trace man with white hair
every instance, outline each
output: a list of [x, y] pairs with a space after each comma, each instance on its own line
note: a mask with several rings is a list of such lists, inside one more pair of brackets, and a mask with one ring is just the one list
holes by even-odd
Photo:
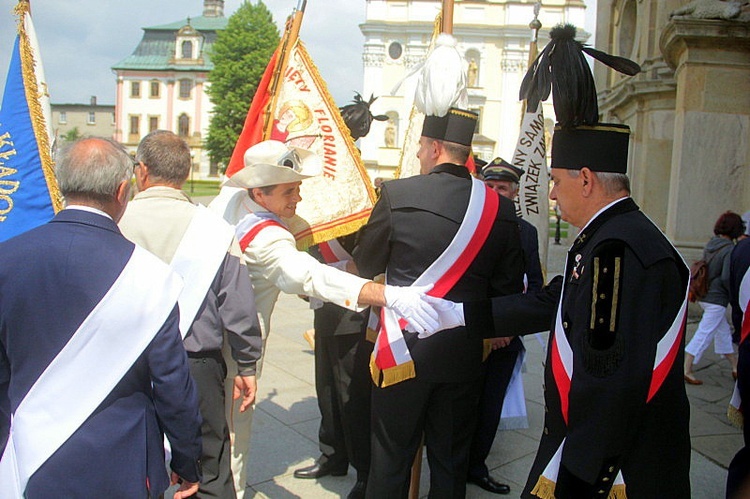
[[130, 196], [133, 161], [121, 145], [104, 138], [84, 138], [66, 147], [57, 158], [56, 175], [67, 206], [49, 222], [0, 244], [3, 263], [0, 267], [0, 449], [4, 449], [0, 463], [0, 497], [160, 497], [170, 484], [164, 464], [164, 433], [171, 443], [173, 479], [180, 478], [182, 484], [176, 498], [188, 497], [197, 491], [201, 473], [201, 434], [197, 398], [178, 328], [179, 314], [176, 302], [182, 287], [181, 279], [160, 260], [123, 237], [116, 224], [124, 212]]
[[[247, 150], [244, 156], [245, 167], [230, 178], [210, 207], [220, 212], [228, 222], [236, 225], [236, 232], [253, 284], [264, 346], [269, 333], [271, 315], [280, 292], [310, 296], [359, 312], [369, 305], [390, 307], [409, 322], [416, 330], [423, 331], [436, 327], [437, 314], [420, 299], [425, 288], [385, 286], [321, 263], [307, 253], [297, 250], [293, 236], [283, 220], [295, 216], [297, 204], [301, 201], [300, 186], [303, 180], [319, 174], [323, 167], [319, 157], [307, 150], [288, 146], [278, 141], [269, 140], [258, 143]], [[245, 454], [249, 444], [252, 410], [241, 414], [234, 410], [230, 417], [234, 422], [233, 470], [239, 497], [246, 486]], [[335, 471], [322, 461], [319, 477]], [[262, 356], [257, 365], [257, 375], [262, 373]]]

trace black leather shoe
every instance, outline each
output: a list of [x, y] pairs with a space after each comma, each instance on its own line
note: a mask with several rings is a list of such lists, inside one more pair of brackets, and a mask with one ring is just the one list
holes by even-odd
[[321, 462], [319, 459], [313, 465], [295, 470], [294, 475], [295, 478], [314, 479], [329, 475], [336, 476], [343, 476], [347, 474], [348, 468], [348, 464], [341, 465], [339, 464], [334, 464], [328, 461]]
[[467, 482], [474, 484], [489, 492], [496, 494], [510, 494], [510, 488], [508, 485], [498, 482], [488, 475], [483, 477], [469, 477]]
[[363, 480], [357, 480], [355, 484], [348, 494], [346, 499], [364, 499], [366, 491], [367, 486], [367, 482]]

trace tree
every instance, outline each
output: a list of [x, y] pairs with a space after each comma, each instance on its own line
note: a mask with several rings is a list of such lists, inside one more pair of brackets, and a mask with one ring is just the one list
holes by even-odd
[[79, 130], [78, 127], [74, 127], [62, 135], [62, 139], [66, 142], [73, 142], [77, 140], [82, 137], [82, 135]]
[[226, 29], [219, 32], [211, 53], [211, 57], [214, 67], [209, 76], [209, 85], [206, 90], [214, 105], [214, 109], [205, 145], [213, 162], [219, 163], [222, 171], [225, 169], [240, 133], [251, 102], [263, 73], [274, 51], [279, 43], [280, 35], [270, 12], [263, 2], [259, 0], [256, 5], [245, 1], [229, 19]]

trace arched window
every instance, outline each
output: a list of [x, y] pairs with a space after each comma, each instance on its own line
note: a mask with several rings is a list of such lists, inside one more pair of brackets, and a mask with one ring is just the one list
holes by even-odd
[[190, 118], [184, 113], [179, 116], [178, 121], [178, 135], [181, 137], [188, 137], [190, 132]]
[[180, 79], [179, 82], [179, 97], [185, 99], [190, 98], [192, 87], [192, 81], [189, 79]]
[[192, 59], [193, 57], [193, 45], [191, 41], [183, 41], [181, 46], [181, 50], [182, 58], [185, 59]]

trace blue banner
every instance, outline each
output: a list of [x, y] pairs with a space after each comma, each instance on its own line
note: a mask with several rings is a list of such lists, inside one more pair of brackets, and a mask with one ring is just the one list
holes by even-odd
[[[49, 186], [48, 181], [51, 171], [46, 177], [39, 143], [47, 144], [48, 140], [39, 141], [37, 137], [38, 132], [46, 134], [46, 126], [38, 100], [30, 106], [27, 97], [27, 91], [31, 90], [30, 95], [36, 98], [38, 92], [35, 71], [33, 58], [28, 54], [28, 60], [23, 60], [22, 43], [29, 41], [23, 39], [24, 33], [20, 33], [16, 38], [10, 63], [0, 114], [0, 242], [49, 221], [55, 215], [55, 208]], [[30, 64], [24, 76], [24, 62]], [[53, 189], [57, 189], [52, 178]], [[49, 158], [49, 150], [45, 154]]]

